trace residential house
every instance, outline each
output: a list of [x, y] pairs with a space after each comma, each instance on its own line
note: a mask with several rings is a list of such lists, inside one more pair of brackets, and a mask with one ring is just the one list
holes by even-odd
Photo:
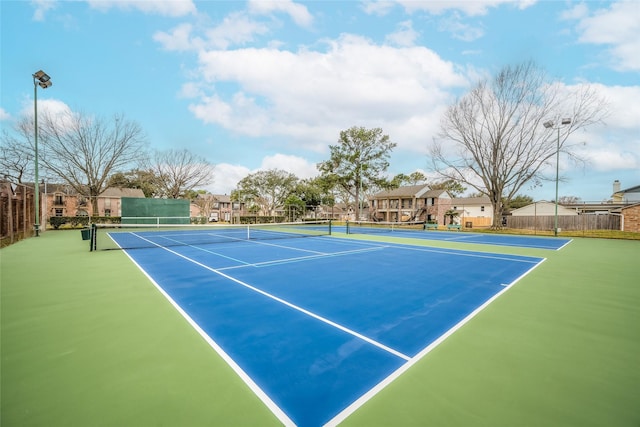
[[313, 208], [308, 208], [305, 215], [305, 219], [309, 220], [313, 219], [322, 220], [327, 220], [329, 219], [339, 221], [343, 220], [348, 219], [348, 212], [353, 210], [347, 209], [344, 204], [339, 203], [332, 206], [323, 204], [316, 206]]
[[640, 233], [640, 203], [634, 203], [636, 204], [629, 205], [621, 209], [622, 222], [621, 227], [621, 231]]
[[[511, 216], [555, 216], [555, 212], [556, 204], [553, 202], [543, 201], [539, 201], [511, 211]], [[558, 205], [558, 216], [573, 216], [578, 215], [578, 211], [575, 209], [565, 207], [561, 205]]]
[[109, 187], [97, 197], [97, 205], [98, 211], [95, 216], [102, 216], [107, 217], [114, 216], [118, 217], [121, 216], [121, 199], [124, 197], [141, 198], [145, 198], [144, 192], [140, 189]]
[[121, 197], [136, 197], [145, 198], [144, 194], [141, 189], [120, 188], [112, 187], [108, 188], [97, 197], [97, 205], [98, 211], [94, 213], [92, 204], [87, 196], [80, 195], [72, 186], [65, 184], [50, 184], [48, 183], [40, 188], [44, 191], [42, 199], [43, 224], [48, 223], [48, 218], [55, 216], [121, 216]]
[[205, 217], [210, 222], [234, 222], [233, 218], [239, 216], [246, 215], [244, 203], [236, 202], [232, 202], [230, 196], [226, 194], [222, 195], [206, 194], [202, 194], [191, 204], [190, 211], [191, 218], [200, 217]]
[[620, 181], [616, 180], [613, 185], [613, 190], [612, 201], [615, 203], [631, 203], [640, 202], [640, 185], [639, 185], [622, 190], [620, 188], [621, 186]]
[[452, 208], [458, 215], [453, 218], [454, 223], [462, 225], [467, 228], [478, 227], [489, 227], [492, 225], [494, 216], [493, 209], [490, 199], [486, 196], [482, 197], [460, 198], [452, 198]]
[[431, 190], [428, 185], [422, 185], [406, 186], [391, 190], [379, 192], [369, 199], [371, 219], [379, 221], [398, 222], [417, 221], [436, 222], [440, 224], [445, 224], [446, 218], [445, 213], [452, 208], [452, 200], [445, 190]]
[[622, 218], [619, 204], [616, 209], [604, 209], [604, 205], [598, 205], [600, 210], [583, 210], [579, 207], [564, 205], [557, 205], [553, 202], [543, 202], [534, 203], [512, 211], [510, 216], [506, 218], [506, 227], [520, 229], [554, 230], [557, 224], [558, 231], [597, 230], [621, 230]]

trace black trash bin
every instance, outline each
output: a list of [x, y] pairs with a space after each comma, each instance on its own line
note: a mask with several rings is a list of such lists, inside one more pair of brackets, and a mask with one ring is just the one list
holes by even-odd
[[91, 232], [91, 230], [89, 229], [82, 229], [81, 232], [82, 236], [82, 240], [90, 240]]

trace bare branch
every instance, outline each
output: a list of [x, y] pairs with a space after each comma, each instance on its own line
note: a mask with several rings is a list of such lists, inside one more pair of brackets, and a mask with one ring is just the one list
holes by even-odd
[[[430, 154], [434, 167], [444, 178], [457, 180], [476, 189], [490, 198], [494, 209], [494, 227], [500, 227], [503, 198], [510, 200], [526, 183], [543, 179], [542, 171], [555, 157], [558, 150], [576, 158], [573, 145], [567, 142], [570, 135], [577, 130], [602, 121], [606, 115], [606, 104], [590, 86], [580, 85], [570, 93], [562, 93], [558, 87], [547, 83], [545, 73], [530, 61], [514, 67], [505, 67], [490, 81], [482, 81], [465, 96], [447, 110], [441, 122], [441, 131], [430, 147]], [[571, 117], [571, 124], [564, 127], [548, 129], [543, 126], [544, 121], [551, 120], [559, 124], [561, 117]]]

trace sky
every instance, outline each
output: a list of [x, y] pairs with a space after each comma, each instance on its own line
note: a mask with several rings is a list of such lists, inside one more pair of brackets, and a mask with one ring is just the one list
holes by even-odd
[[[153, 150], [187, 149], [215, 165], [215, 181], [205, 188], [215, 194], [229, 194], [243, 177], [260, 170], [283, 169], [305, 179], [318, 175], [316, 164], [330, 158], [329, 146], [338, 144], [339, 132], [357, 126], [380, 128], [397, 144], [390, 157], [389, 176], [420, 171], [433, 178], [428, 150], [439, 130], [442, 113], [477, 82], [508, 66], [534, 60], [562, 88], [590, 85], [609, 103], [606, 122], [571, 136], [586, 164], [578, 164], [561, 155], [559, 194], [597, 202], [611, 198], [614, 180], [619, 180], [623, 189], [640, 185], [640, 3], [636, 1], [557, 1], [513, 0], [431, 1], [407, 0], [361, 1], [232, 1], [150, 0], [0, 1], [1, 44], [0, 63], [0, 127], [9, 128], [22, 116], [33, 114], [33, 73], [41, 69], [51, 76], [53, 87], [38, 92], [38, 110], [78, 112], [107, 118], [119, 113], [140, 124]], [[555, 166], [544, 172], [551, 179], [536, 187], [525, 185], [519, 193], [540, 200], [555, 200]]]

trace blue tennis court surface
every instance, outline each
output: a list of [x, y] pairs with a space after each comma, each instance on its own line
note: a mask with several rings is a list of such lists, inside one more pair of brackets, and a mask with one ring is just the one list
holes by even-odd
[[150, 278], [172, 303], [234, 369], [285, 425], [316, 426], [336, 424], [350, 414], [357, 406], [406, 369], [450, 333], [542, 261], [538, 258], [480, 253], [361, 241], [331, 237], [311, 237], [269, 241], [247, 241], [232, 243], [149, 248], [129, 250], [128, 255]]
[[[558, 250], [570, 243], [571, 239], [552, 237], [493, 234], [467, 232], [399, 229], [397, 230], [387, 230], [378, 228], [358, 227], [351, 230], [352, 234], [385, 234], [390, 236], [421, 239], [431, 240], [450, 241], [461, 243], [468, 243], [494, 245], [517, 247]], [[346, 227], [334, 227], [339, 231], [346, 232]]]

